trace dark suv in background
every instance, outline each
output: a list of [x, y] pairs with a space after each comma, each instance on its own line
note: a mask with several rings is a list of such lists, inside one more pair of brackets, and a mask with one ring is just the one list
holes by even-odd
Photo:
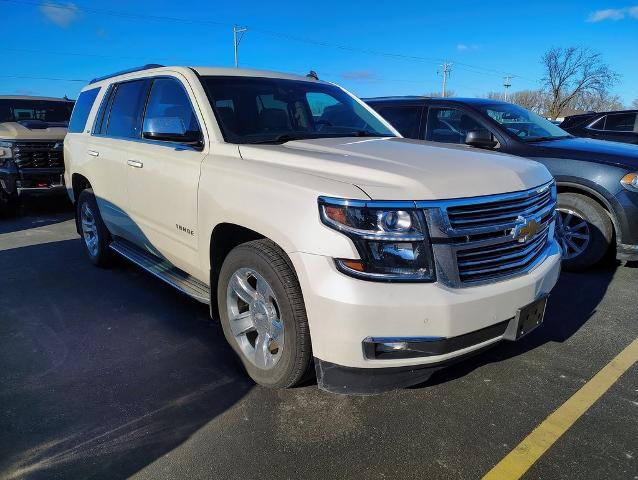
[[18, 205], [21, 195], [31, 193], [44, 194], [57, 193], [64, 194], [66, 190], [63, 184], [64, 163], [63, 156], [63, 144], [74, 103], [68, 99], [25, 96], [0, 96], [0, 213], [13, 213]]
[[624, 111], [617, 111], [581, 114], [566, 117], [560, 125], [561, 128], [576, 136], [634, 144], [638, 144], [638, 110], [628, 110]]
[[626, 260], [638, 260], [638, 147], [621, 143], [577, 138], [545, 119], [519, 106], [505, 102], [485, 99], [408, 97], [385, 97], [363, 99], [383, 116], [405, 137], [449, 144], [463, 144], [470, 148], [481, 148], [525, 157], [543, 163], [555, 177], [559, 193], [558, 200], [559, 219], [557, 233], [563, 252], [563, 267], [568, 270], [583, 270], [597, 263], [615, 245], [617, 259]]

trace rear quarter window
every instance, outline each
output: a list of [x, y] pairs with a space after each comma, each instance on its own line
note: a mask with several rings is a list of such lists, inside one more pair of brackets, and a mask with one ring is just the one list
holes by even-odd
[[89, 90], [83, 91], [80, 95], [75, 104], [69, 123], [68, 132], [71, 133], [80, 133], [84, 131], [86, 124], [89, 115], [100, 88], [100, 87]]

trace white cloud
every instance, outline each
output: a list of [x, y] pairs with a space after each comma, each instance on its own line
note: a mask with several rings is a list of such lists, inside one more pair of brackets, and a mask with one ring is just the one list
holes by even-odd
[[80, 14], [80, 9], [73, 3], [69, 2], [65, 4], [61, 3], [45, 2], [40, 5], [39, 10], [47, 19], [61, 28], [65, 28], [69, 26], [79, 18]]
[[480, 46], [475, 44], [469, 44], [459, 43], [456, 47], [458, 51], [463, 52], [471, 50], [476, 50], [480, 48]]
[[630, 7], [617, 9], [605, 9], [596, 11], [590, 14], [587, 21], [593, 23], [609, 20], [616, 21], [621, 20], [629, 16], [629, 17], [638, 18], [638, 5]]

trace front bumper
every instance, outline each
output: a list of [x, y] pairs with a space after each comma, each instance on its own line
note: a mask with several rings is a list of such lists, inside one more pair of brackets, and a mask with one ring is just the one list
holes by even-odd
[[64, 183], [64, 168], [29, 168], [19, 169], [15, 168], [4, 168], [0, 169], [0, 187], [5, 193], [10, 195], [15, 194], [19, 195], [28, 194], [54, 194], [65, 193], [66, 189]]
[[633, 192], [623, 189], [615, 196], [615, 203], [614, 207], [616, 220], [617, 236], [617, 259], [622, 260], [633, 261], [638, 260], [638, 192]]
[[[494, 344], [503, 339], [503, 333], [494, 330], [492, 338], [481, 338], [469, 344], [458, 343], [459, 349], [412, 358], [370, 359], [365, 355], [365, 340], [371, 337], [417, 338], [430, 337], [453, 339], [502, 324], [504, 333], [508, 321], [515, 317], [518, 309], [549, 293], [557, 281], [560, 271], [560, 249], [554, 240], [549, 245], [547, 258], [527, 274], [498, 282], [473, 287], [451, 288], [438, 283], [418, 283], [414, 284], [378, 283], [354, 279], [338, 272], [331, 258], [297, 252], [290, 255], [298, 274], [305, 300], [320, 388], [347, 393], [369, 393], [369, 389], [343, 384], [343, 379], [331, 374], [337, 371], [347, 371], [350, 381], [361, 375], [366, 378], [364, 384], [370, 387], [378, 378], [380, 391], [422, 382], [435, 370], [458, 359]], [[404, 379], [395, 373], [413, 372]]]

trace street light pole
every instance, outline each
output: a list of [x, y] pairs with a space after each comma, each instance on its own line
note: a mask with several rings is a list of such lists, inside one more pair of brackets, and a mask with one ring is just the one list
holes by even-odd
[[233, 34], [234, 56], [234, 67], [238, 69], [238, 48], [244, 34], [248, 30], [246, 27], [242, 27], [235, 25], [233, 27]]

